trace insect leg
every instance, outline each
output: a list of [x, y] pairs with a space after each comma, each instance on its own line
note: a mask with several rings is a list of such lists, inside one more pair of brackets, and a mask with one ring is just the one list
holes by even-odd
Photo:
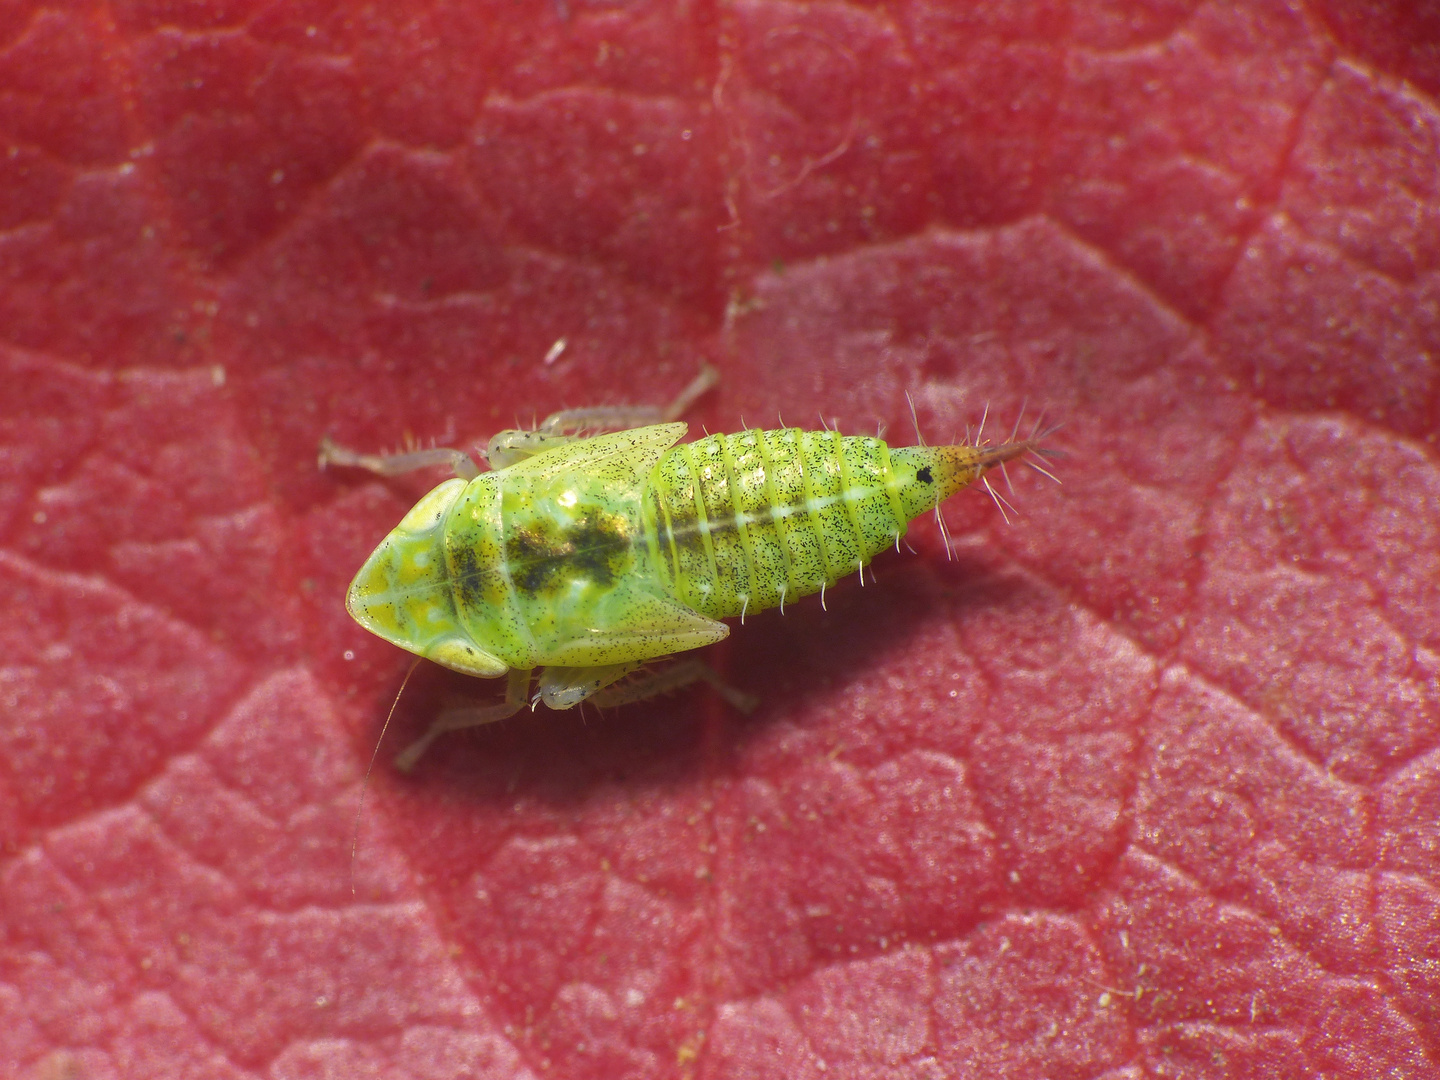
[[577, 432], [599, 433], [646, 426], [676, 419], [686, 411], [694, 401], [718, 382], [718, 372], [706, 364], [687, 387], [666, 407], [635, 405], [604, 406], [566, 410], [552, 414], [533, 429], [515, 429], [498, 432], [489, 442], [486, 456], [492, 468], [499, 469], [577, 439]]
[[341, 446], [326, 437], [321, 440], [318, 462], [321, 469], [333, 466], [361, 468], [381, 476], [390, 477], [437, 465], [448, 465], [457, 476], [469, 480], [478, 475], [480, 470], [468, 454], [461, 450], [448, 448], [434, 448], [390, 455], [363, 454]]
[[561, 433], [550, 433], [540, 430], [511, 429], [499, 432], [490, 439], [486, 451], [486, 457], [492, 468], [499, 470], [560, 445], [576, 441], [577, 436]]
[[606, 406], [566, 410], [552, 414], [539, 425], [538, 431], [549, 435], [580, 430], [598, 431], [605, 430], [619, 430], [676, 420], [686, 412], [697, 399], [718, 383], [719, 377], [717, 370], [707, 364], [667, 407], [636, 405]]
[[534, 701], [542, 700], [547, 707], [558, 710], [568, 709], [589, 698], [641, 666], [645, 661], [635, 661], [618, 664], [588, 667], [547, 667], [542, 670]]
[[704, 680], [729, 704], [743, 714], [749, 714], [758, 704], [758, 699], [727, 684], [714, 669], [702, 661], [694, 658], [683, 660], [643, 675], [624, 683], [602, 689], [589, 699], [602, 708], [627, 704], [678, 690], [698, 680]]
[[467, 706], [448, 708], [441, 713], [422, 737], [411, 744], [396, 757], [395, 765], [401, 772], [409, 772], [437, 736], [447, 732], [486, 724], [508, 718], [526, 706], [531, 674], [530, 669], [512, 669], [508, 672], [505, 698], [503, 704], [488, 706]]

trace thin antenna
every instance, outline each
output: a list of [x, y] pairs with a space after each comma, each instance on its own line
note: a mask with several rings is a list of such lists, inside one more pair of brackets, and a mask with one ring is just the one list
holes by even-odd
[[352, 836], [352, 847], [349, 871], [352, 899], [356, 898], [355, 875], [355, 864], [358, 852], [358, 845], [364, 800], [369, 780], [375, 766], [380, 748], [402, 694], [414, 672], [423, 658], [417, 656], [410, 666], [392, 703], [363, 778], [361, 792], [358, 800]]

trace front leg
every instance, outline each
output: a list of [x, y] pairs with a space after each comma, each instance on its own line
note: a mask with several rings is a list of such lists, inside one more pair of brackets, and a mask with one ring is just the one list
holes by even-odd
[[444, 709], [421, 738], [412, 743], [395, 758], [395, 765], [402, 772], [410, 772], [423, 754], [438, 736], [447, 732], [483, 725], [509, 718], [528, 705], [528, 692], [532, 673], [530, 669], [511, 669], [507, 675], [506, 693], [503, 703], [490, 706], [464, 706]]
[[321, 440], [318, 463], [322, 470], [330, 466], [361, 468], [383, 477], [394, 477], [405, 473], [439, 465], [449, 466], [456, 476], [469, 481], [480, 474], [480, 468], [465, 451], [449, 448], [434, 448], [389, 455], [360, 453], [341, 446], [326, 437]]

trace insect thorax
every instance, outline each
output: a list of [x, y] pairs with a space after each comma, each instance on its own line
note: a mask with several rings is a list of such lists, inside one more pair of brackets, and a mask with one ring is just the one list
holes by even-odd
[[458, 615], [472, 638], [487, 645], [514, 668], [566, 662], [560, 654], [593, 628], [624, 625], [628, 594], [636, 581], [654, 582], [640, 528], [640, 489], [617, 490], [602, 478], [572, 474], [555, 477], [529, 477], [504, 470], [473, 479], [451, 516], [445, 535], [446, 556]]

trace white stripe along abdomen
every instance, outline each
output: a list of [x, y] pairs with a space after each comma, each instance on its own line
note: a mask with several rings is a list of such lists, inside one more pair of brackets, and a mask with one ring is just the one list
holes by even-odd
[[973, 448], [919, 447], [892, 449], [875, 437], [844, 437], [836, 432], [784, 429], [711, 436], [667, 450], [652, 473], [642, 506], [643, 534], [666, 587], [684, 604], [713, 619], [763, 610], [814, 592], [858, 570], [905, 533], [909, 521], [982, 471], [957, 461], [947, 451]]

